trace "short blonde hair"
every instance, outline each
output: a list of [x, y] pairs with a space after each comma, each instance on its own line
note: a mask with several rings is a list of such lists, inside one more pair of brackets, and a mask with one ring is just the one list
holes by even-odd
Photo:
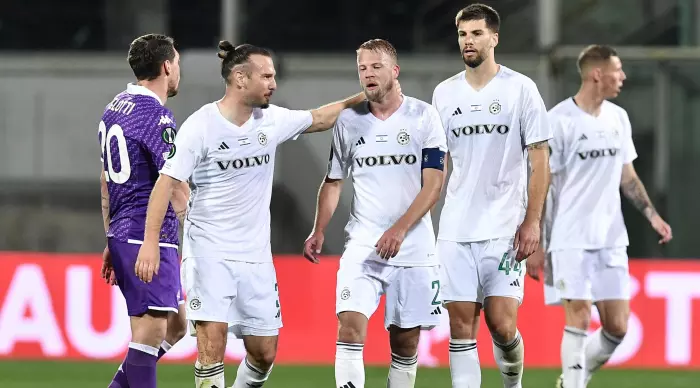
[[373, 39], [365, 42], [361, 44], [357, 50], [358, 55], [360, 50], [366, 50], [379, 52], [383, 52], [388, 54], [396, 63], [398, 59], [397, 56], [397, 52], [395, 48], [391, 43], [386, 40], [382, 39]]

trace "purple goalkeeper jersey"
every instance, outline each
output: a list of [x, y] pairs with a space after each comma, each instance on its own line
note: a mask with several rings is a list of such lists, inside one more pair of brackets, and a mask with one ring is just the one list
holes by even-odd
[[[163, 165], [170, 152], [174, 152], [174, 140], [176, 124], [172, 112], [163, 106], [158, 96], [145, 87], [129, 84], [124, 92], [117, 95], [105, 109], [99, 127], [99, 139], [101, 147], [103, 166], [106, 176], [109, 195], [109, 206], [110, 224], [107, 236], [123, 242], [139, 243], [143, 241], [147, 209], [149, 197]], [[171, 205], [169, 203], [160, 235], [160, 243], [178, 245], [178, 221]]]

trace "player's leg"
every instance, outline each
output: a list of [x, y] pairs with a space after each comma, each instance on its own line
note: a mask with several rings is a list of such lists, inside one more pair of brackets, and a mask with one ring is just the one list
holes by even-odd
[[387, 383], [387, 388], [414, 388], [417, 369], [417, 352], [421, 329], [429, 330], [440, 324], [440, 317], [443, 312], [441, 307], [442, 301], [440, 291], [440, 273], [439, 266], [429, 266], [425, 267], [399, 267], [394, 270], [394, 274], [390, 277], [386, 292], [385, 327], [389, 328], [391, 352], [391, 363]]
[[600, 316], [602, 326], [589, 336], [585, 346], [586, 372], [586, 382], [588, 382], [594, 373], [606, 363], [623, 340], [627, 332], [627, 327], [629, 316], [630, 283], [626, 248], [621, 248], [599, 250], [600, 258], [592, 284], [593, 297]]
[[[161, 345], [158, 356], [159, 360], [178, 342], [184, 337], [187, 331], [187, 325], [185, 301], [182, 291], [181, 277], [179, 275], [177, 279], [178, 285], [178, 289], [180, 290], [177, 295], [178, 303], [178, 309], [177, 313], [171, 312], [168, 315], [167, 330], [165, 338]], [[175, 257], [175, 261], [179, 261], [179, 257]], [[178, 273], [180, 273], [179, 266], [178, 264]]]
[[110, 386], [114, 388], [151, 388], [156, 386], [156, 365], [159, 349], [165, 337], [167, 326], [167, 313], [177, 311], [177, 289], [173, 283], [173, 278], [179, 278], [177, 262], [173, 261], [167, 248], [161, 248], [161, 269], [150, 284], [143, 283], [135, 274], [134, 267], [140, 245], [119, 242], [111, 239], [107, 242], [113, 258], [115, 273], [120, 288], [125, 297], [128, 312], [130, 319], [132, 338], [125, 358], [114, 377]]
[[165, 338], [161, 345], [158, 358], [162, 358], [172, 347], [184, 337], [187, 331], [186, 308], [184, 304], [184, 300], [179, 300], [178, 313], [170, 312], [168, 313], [167, 322], [167, 330]]
[[392, 324], [389, 327], [389, 331], [391, 354], [391, 362], [387, 382], [387, 388], [414, 388], [417, 370], [417, 351], [421, 327], [406, 328], [402, 328]]
[[198, 352], [194, 372], [195, 388], [202, 388], [225, 387], [224, 368], [224, 360], [227, 341], [228, 317], [230, 309], [236, 297], [237, 281], [238, 280], [236, 270], [232, 262], [216, 258], [185, 258], [182, 263], [184, 284], [187, 297], [186, 314], [192, 332], [196, 335]]
[[563, 332], [560, 351], [562, 366], [561, 385], [567, 388], [585, 388], [585, 365], [584, 348], [591, 316], [591, 304], [592, 296], [591, 279], [593, 275], [593, 265], [597, 258], [596, 251], [572, 250], [552, 251], [552, 272], [553, 282], [564, 308], [565, 316], [565, 326]]
[[395, 268], [382, 263], [362, 260], [371, 254], [371, 249], [348, 247], [343, 254], [337, 274], [336, 299], [336, 312], [338, 319], [338, 333], [336, 345], [335, 372], [336, 387], [345, 388], [364, 388], [365, 376], [363, 357], [363, 351], [368, 321], [378, 306], [380, 298], [384, 291], [384, 285], [380, 279], [386, 279], [390, 273]]
[[514, 260], [515, 255], [512, 249], [513, 240], [504, 238], [490, 240], [479, 244], [479, 274], [485, 299], [484, 306], [485, 320], [491, 334], [493, 344], [494, 358], [501, 372], [504, 388], [520, 388], [522, 383], [524, 354], [524, 343], [517, 326], [518, 309], [523, 297], [524, 289], [525, 262], [519, 263]]
[[260, 263], [250, 263], [238, 262], [237, 264], [240, 275], [239, 290], [234, 310], [229, 316], [229, 321], [232, 325], [231, 330], [238, 337], [243, 338], [246, 354], [239, 366], [233, 388], [262, 387], [269, 377], [276, 357], [279, 330], [282, 326], [281, 310], [278, 287], [275, 269], [272, 262]]
[[476, 262], [471, 250], [472, 244], [438, 240], [437, 246], [438, 256], [441, 263], [441, 292], [445, 307], [448, 311], [450, 326], [450, 339], [449, 346], [450, 370], [453, 388], [460, 388], [481, 387], [481, 373], [476, 341], [479, 325], [479, 320], [482, 301]]

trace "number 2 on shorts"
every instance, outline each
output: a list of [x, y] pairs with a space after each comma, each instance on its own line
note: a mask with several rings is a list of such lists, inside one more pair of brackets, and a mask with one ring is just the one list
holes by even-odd
[[501, 260], [499, 264], [498, 270], [501, 271], [505, 272], [506, 277], [507, 276], [509, 275], [511, 271], [518, 272], [519, 275], [523, 274], [522, 273], [522, 267], [521, 263], [516, 261], [511, 269], [510, 265], [510, 261], [508, 259], [508, 252], [507, 252], [505, 253], [504, 253]]
[[431, 289], [436, 289], [434, 297], [431, 304], [434, 305], [439, 305], [442, 303], [437, 299], [439, 298], [440, 284], [439, 280], [435, 280], [432, 282]]

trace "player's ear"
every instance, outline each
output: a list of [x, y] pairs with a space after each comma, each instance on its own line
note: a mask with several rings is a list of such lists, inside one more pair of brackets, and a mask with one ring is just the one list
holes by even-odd
[[400, 68], [398, 64], [395, 64], [393, 67], [393, 74], [395, 79], [398, 78], [398, 77], [400, 73]]
[[492, 47], [494, 48], [498, 45], [499, 39], [499, 33], [495, 32], [492, 35]]
[[165, 76], [170, 76], [170, 75], [172, 71], [172, 64], [169, 60], [165, 60], [163, 64], [163, 71]]
[[244, 88], [245, 84], [245, 78], [247, 78], [243, 71], [239, 70], [232, 72], [231, 77], [233, 82], [236, 86], [240, 88]]

